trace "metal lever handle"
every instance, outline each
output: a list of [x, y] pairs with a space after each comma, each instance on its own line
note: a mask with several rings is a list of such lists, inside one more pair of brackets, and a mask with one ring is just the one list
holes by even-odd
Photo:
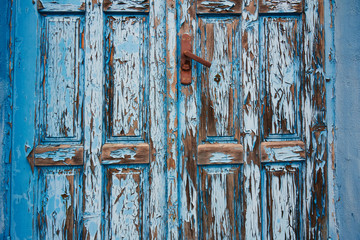
[[193, 60], [198, 62], [206, 66], [207, 67], [211, 67], [211, 62], [208, 61], [188, 51], [184, 51], [183, 55], [184, 54], [187, 57], [193, 59]]
[[183, 34], [181, 40], [181, 83], [185, 85], [187, 85], [191, 84], [192, 80], [192, 74], [191, 69], [192, 71], [191, 63], [191, 59], [200, 63], [207, 67], [211, 67], [211, 62], [208, 61], [192, 53], [192, 37], [188, 34]]

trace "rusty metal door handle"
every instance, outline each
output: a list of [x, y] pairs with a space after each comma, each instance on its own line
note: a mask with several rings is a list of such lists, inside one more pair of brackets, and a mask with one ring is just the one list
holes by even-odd
[[187, 85], [191, 84], [192, 73], [191, 72], [192, 67], [191, 66], [191, 59], [200, 63], [207, 67], [211, 67], [211, 62], [208, 61], [192, 53], [192, 39], [190, 35], [188, 34], [184, 34], [182, 35], [181, 44], [181, 83], [185, 85]]

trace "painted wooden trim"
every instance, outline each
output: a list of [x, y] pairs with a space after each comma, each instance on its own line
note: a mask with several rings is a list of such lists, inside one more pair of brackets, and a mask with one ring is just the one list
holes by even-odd
[[259, 0], [259, 9], [260, 13], [299, 13], [303, 12], [303, 0]]
[[83, 147], [79, 145], [63, 145], [51, 146], [39, 145], [31, 152], [28, 158], [29, 161], [34, 161], [34, 166], [66, 166], [71, 165], [75, 166], [79, 165], [83, 165]]
[[204, 0], [197, 0], [197, 13], [200, 14], [240, 14], [241, 12], [241, 8], [242, 0], [214, 0], [210, 1]]
[[144, 12], [148, 13], [150, 9], [150, 5], [149, 0], [104, 0], [104, 11], [107, 12]]
[[101, 158], [102, 164], [144, 164], [149, 163], [149, 148], [150, 150], [149, 144], [145, 143], [137, 144], [113, 144], [109, 143], [103, 145], [102, 150]]
[[73, 0], [68, 3], [64, 4], [61, 0], [37, 0], [37, 7], [38, 11], [43, 12], [84, 12], [85, 10], [85, 0]]
[[243, 162], [243, 146], [240, 144], [203, 144], [198, 146], [198, 157], [197, 161], [198, 165], [212, 165], [233, 164], [239, 164]]
[[276, 142], [265, 142], [261, 143], [261, 161], [264, 162], [271, 162], [292, 161], [304, 161], [306, 158], [306, 154], [305, 143], [301, 141], [280, 141]]

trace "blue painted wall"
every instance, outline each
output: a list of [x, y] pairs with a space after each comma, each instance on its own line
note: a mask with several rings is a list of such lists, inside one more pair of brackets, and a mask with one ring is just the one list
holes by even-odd
[[11, 87], [12, 87], [9, 76], [9, 65], [10, 51], [9, 47], [10, 35], [10, 31], [11, 1], [7, 0], [0, 0], [0, 6], [2, 6], [2, 11], [0, 11], [0, 35], [1, 33], [0, 42], [0, 239], [5, 239], [9, 234], [9, 225], [7, 224], [9, 221], [9, 206], [10, 202], [9, 198], [10, 184], [9, 172], [10, 174], [10, 163], [11, 129]]
[[360, 36], [360, 0], [336, 0], [335, 17], [336, 79], [335, 88], [336, 104], [335, 111], [336, 115], [335, 119], [336, 131], [335, 146], [336, 168], [335, 172], [336, 176], [335, 180], [336, 188], [335, 204], [337, 221], [340, 235], [340, 239], [360, 239], [360, 130]]

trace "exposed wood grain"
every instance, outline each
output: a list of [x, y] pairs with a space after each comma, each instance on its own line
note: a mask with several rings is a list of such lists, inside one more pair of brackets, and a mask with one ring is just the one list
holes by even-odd
[[306, 151], [304, 142], [300, 141], [279, 141], [275, 142], [262, 142], [261, 145], [261, 161], [264, 162], [269, 162], [290, 161], [304, 161], [306, 158]]
[[228, 164], [238, 164], [242, 163], [243, 159], [243, 148], [241, 144], [202, 144], [198, 146], [198, 154], [197, 163], [200, 165], [207, 165]]
[[85, 0], [37, 0], [37, 7], [39, 11], [44, 12], [81, 12], [85, 11]]
[[242, 53], [241, 57], [242, 61], [241, 67], [242, 73], [242, 86], [243, 116], [242, 120], [244, 156], [243, 179], [242, 185], [244, 190], [244, 194], [242, 206], [242, 239], [261, 239], [261, 205], [260, 201], [261, 197], [260, 180], [260, 139], [259, 114], [260, 110], [259, 77], [259, 33], [258, 10], [258, 5], [256, 0], [244, 0], [242, 8], [241, 32], [242, 48]]
[[305, 0], [305, 14], [303, 15], [304, 27], [304, 81], [304, 90], [302, 102], [303, 122], [303, 131], [305, 134], [305, 142], [308, 149], [305, 180], [306, 184], [304, 191], [305, 206], [304, 213], [304, 231], [307, 239], [324, 239], [328, 237], [327, 220], [327, 185], [325, 181], [327, 178], [327, 155], [326, 120], [326, 102], [325, 71], [324, 67], [325, 61], [325, 41], [324, 14], [324, 0]]
[[81, 192], [79, 187], [81, 171], [79, 168], [67, 169], [42, 168], [39, 172], [38, 202], [37, 205], [37, 222], [39, 239], [73, 239], [77, 238], [79, 233], [80, 213], [81, 206], [80, 205], [80, 196]]
[[232, 167], [210, 168], [203, 167], [205, 168], [200, 168], [200, 188], [199, 192], [200, 204], [199, 217], [201, 221], [200, 224], [200, 239], [239, 239], [240, 235], [240, 220], [239, 216], [240, 212], [240, 167]]
[[210, 1], [206, 0], [197, 0], [197, 13], [223, 13], [227, 14], [232, 13], [240, 14], [241, 12], [241, 0], [214, 0]]
[[108, 168], [106, 171], [106, 186], [104, 199], [105, 205], [104, 209], [105, 211], [105, 230], [104, 235], [105, 239], [146, 239], [146, 235], [147, 230], [143, 228], [146, 227], [147, 217], [147, 209], [146, 202], [148, 189], [144, 189], [148, 177], [143, 168], [122, 168], [118, 169], [112, 168]]
[[150, 83], [149, 90], [149, 123], [150, 165], [149, 176], [150, 180], [149, 211], [149, 239], [166, 239], [167, 229], [167, 210], [166, 205], [167, 201], [166, 190], [166, 183], [167, 141], [167, 135], [166, 131], [167, 127], [166, 88], [167, 84], [166, 73], [166, 1], [151, 0], [150, 4], [149, 21], [149, 48], [149, 79]]
[[83, 226], [82, 235], [83, 239], [101, 239], [102, 199], [102, 179], [101, 152], [103, 128], [103, 98], [104, 74], [103, 70], [104, 66], [103, 43], [103, 25], [104, 21], [103, 14], [102, 0], [86, 0], [86, 10], [85, 17], [86, 21], [85, 32], [85, 77], [86, 81], [85, 88], [84, 113], [84, 156], [83, 179]]
[[300, 166], [295, 164], [277, 165], [272, 164], [270, 165], [265, 165], [262, 170], [263, 184], [263, 215], [264, 222], [263, 223], [263, 239], [303, 239], [300, 230], [301, 222], [300, 224], [301, 201], [300, 197], [301, 189], [301, 185], [300, 181], [301, 177]]
[[104, 11], [111, 12], [149, 12], [150, 5], [149, 0], [104, 0]]
[[39, 145], [32, 152], [29, 161], [34, 161], [35, 166], [59, 166], [64, 165], [62, 166], [72, 165], [76, 166], [77, 165], [83, 165], [83, 147], [79, 145], [59, 145], [55, 146]]
[[132, 17], [126, 16], [107, 16], [105, 25], [106, 29], [105, 34], [106, 39], [105, 43], [106, 51], [105, 55], [106, 67], [106, 100], [107, 104], [106, 111], [108, 134], [108, 138], [123, 136], [141, 136], [144, 140], [146, 131], [147, 117], [146, 98], [145, 94], [148, 88], [147, 83], [148, 60], [147, 56], [148, 52], [148, 18], [144, 16], [136, 16]]
[[109, 143], [103, 145], [101, 154], [102, 164], [130, 164], [149, 163], [149, 144], [145, 143], [135, 144], [113, 144]]
[[263, 91], [262, 93], [264, 114], [263, 119], [263, 133], [265, 138], [275, 135], [289, 134], [298, 135], [298, 129], [300, 128], [299, 113], [299, 93], [301, 88], [300, 84], [301, 70], [301, 41], [300, 37], [301, 27], [301, 22], [296, 18], [272, 18], [268, 17], [263, 19], [263, 26], [261, 35], [263, 50]]
[[303, 1], [305, 0], [259, 0], [259, 6], [260, 4], [259, 11], [262, 13], [291, 13], [295, 12], [300, 13], [303, 11]]
[[167, 215], [167, 239], [171, 240], [175, 240], [179, 238], [179, 198], [178, 189], [179, 185], [178, 180], [179, 173], [178, 171], [179, 167], [178, 154], [178, 108], [177, 102], [178, 100], [177, 71], [177, 15], [176, 0], [167, 0], [166, 3], [166, 66], [167, 90], [167, 163], [166, 161], [167, 169]]
[[199, 137], [201, 141], [206, 141], [208, 136], [230, 136], [239, 138], [240, 133], [239, 114], [239, 108], [240, 66], [240, 42], [239, 17], [225, 18], [212, 18], [199, 18], [199, 37], [198, 44], [200, 57], [212, 61], [212, 65], [209, 69], [198, 64], [200, 75], [200, 79], [201, 85], [198, 91], [202, 101], [197, 104], [201, 104], [200, 127]]
[[[179, 154], [179, 167], [180, 177], [179, 182], [180, 206], [179, 211], [180, 227], [180, 239], [196, 239], [199, 237], [197, 212], [198, 210], [197, 175], [196, 155], [197, 155], [198, 114], [197, 109], [197, 99], [196, 95], [197, 91], [197, 82], [195, 67], [192, 70], [192, 84], [186, 86], [181, 84], [178, 98], [179, 114]], [[178, 10], [179, 14], [178, 18], [179, 30], [179, 37], [186, 33], [196, 37], [196, 0], [180, 0], [178, 3]], [[197, 49], [195, 45], [196, 41], [193, 41], [193, 49]]]
[[83, 58], [80, 44], [82, 28], [81, 17], [48, 16], [43, 19], [42, 45], [41, 68], [43, 98], [42, 113], [44, 117], [43, 122], [43, 139], [51, 141], [60, 141], [64, 139], [79, 141], [81, 136], [81, 128], [80, 130], [81, 120], [82, 100], [83, 76], [81, 76], [83, 69]]

